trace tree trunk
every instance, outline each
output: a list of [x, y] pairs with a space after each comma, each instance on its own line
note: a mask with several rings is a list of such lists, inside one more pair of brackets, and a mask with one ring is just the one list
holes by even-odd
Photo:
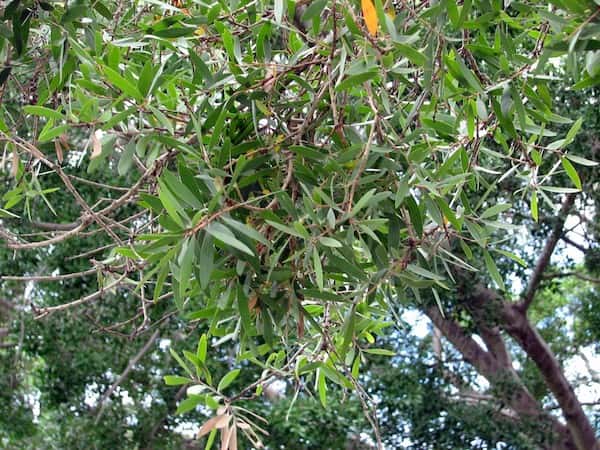
[[571, 386], [566, 378], [560, 365], [551, 351], [547, 344], [528, 320], [524, 311], [516, 305], [505, 301], [495, 292], [481, 285], [476, 285], [468, 301], [469, 307], [488, 313], [493, 312], [493, 319], [497, 320], [499, 325], [513, 338], [537, 366], [543, 378], [559, 404], [573, 440], [578, 450], [600, 450], [600, 445], [596, 438], [594, 430]]

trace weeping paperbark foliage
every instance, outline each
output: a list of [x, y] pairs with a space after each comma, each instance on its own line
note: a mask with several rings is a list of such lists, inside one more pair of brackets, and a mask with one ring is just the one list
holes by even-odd
[[[7, 188], [3, 196], [0, 235], [16, 260], [34, 252], [52, 254], [92, 236], [102, 236], [75, 257], [84, 264], [78, 272], [64, 273], [56, 262], [39, 273], [18, 273], [3, 277], [3, 282], [37, 283], [84, 279], [76, 296], [19, 304], [19, 311], [50, 327], [62, 315], [83, 316], [102, 301], [111, 304], [112, 325], [91, 317], [98, 331], [128, 330], [130, 337], [145, 336], [99, 399], [94, 421], [102, 421], [104, 405], [167, 330], [171, 339], [183, 327], [199, 327], [201, 334], [194, 348], [181, 352], [170, 349], [173, 375], [165, 376], [166, 385], [180, 386], [178, 414], [206, 407], [213, 413], [199, 428], [198, 437], [234, 450], [242, 439], [261, 447], [268, 421], [248, 409], [275, 378], [289, 380], [296, 396], [312, 392], [324, 408], [330, 405], [333, 391], [352, 392], [372, 429], [375, 446], [383, 447], [376, 400], [365, 388], [371, 376], [361, 375], [369, 358], [395, 354], [377, 343], [406, 307], [416, 308], [429, 317], [436, 328], [436, 357], [443, 363], [441, 334], [488, 383], [505, 421], [539, 422], [544, 431], [527, 437], [535, 447], [584, 450], [599, 448], [593, 428], [556, 356], [528, 317], [559, 241], [565, 237], [565, 220], [585, 202], [586, 171], [597, 166], [593, 159], [573, 146], [585, 120], [556, 112], [551, 84], [555, 58], [560, 56], [574, 72], [583, 60], [582, 73], [575, 90], [598, 85], [598, 3], [591, 0], [564, 2], [440, 1], [436, 2], [258, 1], [222, 2], [79, 2], [66, 4], [13, 1], [4, 8], [1, 46], [5, 61], [0, 77], [3, 100], [0, 128]], [[506, 246], [506, 239], [523, 240], [522, 224], [549, 230], [521, 297], [511, 294], [501, 262], [524, 263], [517, 245]], [[553, 414], [532, 394], [511, 361], [517, 347], [532, 362], [561, 414]], [[221, 352], [230, 353], [228, 372], [216, 369], [212, 360]], [[474, 387], [468, 382], [453, 379], [461, 393]], [[68, 201], [53, 202], [58, 195], [67, 195]]]

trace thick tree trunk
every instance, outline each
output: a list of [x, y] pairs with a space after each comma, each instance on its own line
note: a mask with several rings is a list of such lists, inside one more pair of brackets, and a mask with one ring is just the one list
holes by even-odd
[[538, 403], [525, 387], [512, 368], [505, 365], [507, 359], [504, 353], [501, 358], [485, 350], [454, 321], [443, 317], [436, 306], [431, 306], [425, 312], [435, 325], [445, 337], [463, 356], [466, 361], [475, 367], [477, 371], [489, 381], [491, 385], [497, 388], [497, 392], [502, 395], [501, 400], [505, 401], [521, 418], [541, 427], [545, 426], [552, 431], [552, 442], [538, 444], [546, 450], [579, 450], [573, 438], [569, 429], [541, 408]]
[[571, 386], [566, 378], [560, 365], [547, 344], [528, 320], [523, 309], [516, 305], [505, 301], [495, 292], [479, 284], [473, 290], [469, 300], [470, 307], [481, 311], [491, 312], [498, 323], [521, 347], [537, 366], [543, 378], [559, 404], [573, 440], [578, 450], [600, 450], [600, 445], [596, 438], [594, 430]]

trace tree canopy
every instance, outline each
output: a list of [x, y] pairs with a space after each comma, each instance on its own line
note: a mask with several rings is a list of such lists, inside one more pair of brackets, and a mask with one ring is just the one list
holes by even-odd
[[[578, 398], [578, 384], [599, 383], [590, 359], [597, 358], [600, 319], [597, 162], [599, 156], [600, 2], [596, 0], [511, 1], [507, 0], [421, 1], [344, 0], [72, 1], [14, 0], [3, 6], [0, 34], [0, 140], [3, 144], [0, 270], [0, 357], [11, 373], [2, 382], [0, 443], [31, 448], [180, 448], [185, 426], [195, 429], [189, 446], [219, 444], [221, 448], [491, 448], [598, 449], [596, 400]], [[425, 337], [412, 334], [407, 310], [427, 318], [432, 330]], [[579, 378], [567, 373], [575, 358], [590, 366]], [[309, 431], [315, 424], [331, 434]]]

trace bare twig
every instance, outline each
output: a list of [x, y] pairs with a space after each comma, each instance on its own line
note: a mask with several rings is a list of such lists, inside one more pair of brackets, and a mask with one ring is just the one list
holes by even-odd
[[83, 271], [74, 273], [54, 275], [42, 275], [38, 276], [34, 275], [30, 276], [0, 276], [0, 280], [13, 281], [36, 282], [45, 282], [58, 281], [62, 280], [82, 277], [93, 274], [96, 274], [100, 268], [94, 268]]
[[105, 292], [118, 287], [121, 283], [127, 276], [127, 271], [119, 277], [119, 278], [109, 285], [104, 287], [97, 291], [89, 295], [68, 303], [55, 306], [47, 307], [38, 310], [37, 312], [36, 319], [40, 319], [48, 315], [57, 311], [61, 311], [66, 309], [84, 304], [92, 301], [98, 298], [103, 296]]
[[131, 358], [126, 368], [122, 373], [102, 396], [98, 402], [98, 407], [99, 409], [95, 419], [95, 424], [98, 424], [104, 412], [106, 406], [106, 402], [119, 385], [124, 381], [132, 369], [149, 350], [154, 342], [159, 337], [160, 331], [158, 328], [150, 337], [144, 345], [133, 358]]
[[534, 298], [537, 290], [543, 278], [542, 276], [550, 261], [551, 257], [558, 242], [561, 237], [568, 212], [572, 207], [576, 197], [576, 193], [569, 193], [566, 196], [556, 218], [556, 222], [538, 260], [531, 276], [530, 280], [519, 307], [524, 311], [528, 309]]
[[542, 279], [551, 279], [558, 278], [573, 277], [592, 283], [596, 284], [600, 284], [600, 279], [591, 277], [586, 275], [579, 272], [572, 271], [572, 272], [555, 273], [551, 273], [543, 275]]

